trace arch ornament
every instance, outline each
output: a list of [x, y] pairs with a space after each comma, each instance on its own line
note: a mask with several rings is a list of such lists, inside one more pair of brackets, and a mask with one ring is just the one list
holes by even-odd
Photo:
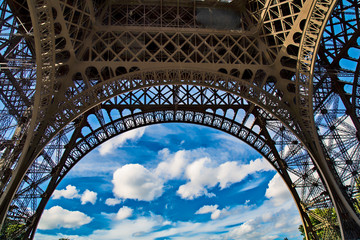
[[[317, 63], [314, 67], [313, 95], [314, 101], [314, 118], [321, 144], [326, 153], [326, 157], [330, 160], [333, 173], [342, 189], [347, 192], [350, 197], [349, 205], [352, 205], [354, 209], [358, 209], [358, 203], [355, 199], [358, 194], [358, 169], [359, 143], [358, 132], [360, 127], [356, 104], [358, 97], [357, 89], [358, 75], [358, 54], [356, 51], [359, 45], [359, 25], [357, 20], [359, 19], [359, 3], [356, 1], [343, 1], [334, 8], [331, 19], [326, 24], [316, 59]], [[341, 36], [346, 36], [345, 42], [341, 40]], [[334, 27], [341, 26], [341, 28]]]
[[[20, 198], [13, 200], [13, 206], [12, 217], [16, 217], [31, 220], [27, 226], [27, 234], [31, 235], [35, 233], [37, 223], [46, 204], [55, 188], [77, 162], [89, 152], [108, 139], [121, 133], [137, 127], [160, 123], [173, 122], [193, 123], [211, 127], [228, 133], [242, 140], [250, 145], [265, 157], [274, 167], [283, 178], [288, 186], [298, 207], [308, 235], [316, 238], [308, 214], [315, 215], [310, 210], [316, 208], [327, 208], [332, 206], [331, 201], [307, 152], [291, 131], [287, 130], [282, 123], [248, 101], [220, 90], [212, 89], [196, 86], [172, 86], [167, 85], [142, 89], [115, 97], [109, 100], [87, 112], [80, 118], [74, 122], [71, 131], [64, 131], [62, 136], [56, 137], [50, 148], [57, 144], [63, 146], [60, 157], [53, 153], [52, 161], [42, 157], [38, 158], [27, 173], [26, 182], [22, 184], [18, 192]], [[334, 230], [326, 218], [321, 221], [330, 237]], [[35, 193], [38, 196], [33, 209], [29, 209], [31, 199], [24, 197]], [[94, 116], [98, 121], [95, 127], [87, 121], [90, 115]], [[91, 130], [86, 135], [82, 134], [83, 127]], [[202, 92], [204, 95], [190, 95], [189, 92]], [[119, 112], [116, 118], [110, 113], [114, 110]], [[216, 109], [222, 109], [223, 115], [218, 114]], [[47, 183], [47, 188], [40, 187]]]
[[[321, 94], [321, 98], [312, 98], [318, 94], [317, 80], [313, 81], [316, 68], [316, 55], [326, 61], [326, 54], [321, 47], [321, 36], [326, 28], [326, 23], [337, 2], [329, 0], [308, 1], [249, 1], [244, 4], [234, 1], [230, 3], [219, 3], [220, 7], [236, 9], [242, 21], [235, 29], [219, 29], [199, 24], [194, 13], [197, 6], [213, 7], [213, 1], [184, 1], [183, 5], [174, 6], [170, 4], [163, 6], [183, 14], [172, 17], [161, 15], [158, 22], [151, 20], [138, 4], [130, 3], [129, 10], [143, 16], [142, 20], [125, 17], [116, 19], [109, 17], [114, 10], [120, 17], [126, 13], [117, 5], [109, 2], [101, 3], [97, 1], [77, 1], [73, 3], [66, 1], [36, 0], [20, 1], [32, 18], [37, 64], [37, 84], [30, 119], [20, 129], [31, 134], [21, 136], [22, 153], [7, 161], [12, 167], [1, 171], [13, 170], [12, 176], [4, 181], [0, 207], [2, 220], [6, 216], [11, 202], [16, 193], [22, 189], [36, 189], [37, 183], [32, 188], [26, 172], [41, 175], [38, 160], [52, 169], [57, 165], [49, 146], [66, 142], [76, 130], [76, 123], [85, 114], [116, 96], [163, 85], [176, 88], [183, 85], [193, 85], [220, 90], [236, 97], [242, 97], [253, 104], [253, 108], [260, 107], [259, 114], [266, 120], [261, 129], [273, 129], [274, 133], [291, 131], [287, 136], [297, 135], [296, 148], [302, 153], [305, 147], [310, 152], [300, 154], [296, 151], [289, 154], [293, 160], [288, 162], [306, 170], [311, 166], [318, 179], [322, 179], [326, 197], [322, 197], [326, 203], [322, 207], [336, 207], [343, 238], [356, 238], [359, 233], [350, 229], [357, 229], [360, 221], [354, 210], [355, 183], [358, 175], [357, 169], [359, 164], [349, 164], [343, 138], [339, 138], [340, 131], [333, 131], [335, 117], [324, 110], [340, 99], [348, 111], [358, 100], [356, 76], [353, 82], [353, 94], [349, 108], [347, 95], [340, 92]], [[360, 129], [357, 113], [349, 114], [356, 129]], [[325, 93], [328, 89], [327, 81], [320, 80], [320, 87]], [[330, 131], [321, 131], [316, 128], [324, 123]], [[156, 3], [149, 10], [163, 13]], [[25, 206], [31, 202], [31, 197], [25, 197], [27, 203], [19, 208], [26, 212]], [[358, 3], [349, 0], [352, 6], [358, 12]], [[340, 164], [333, 164], [340, 152], [341, 157]], [[302, 172], [301, 177], [306, 180], [310, 174]], [[42, 195], [41, 190], [28, 196]], [[336, 145], [327, 139], [337, 138]], [[342, 10], [344, 0], [337, 5]], [[350, 189], [346, 185], [349, 178], [351, 183]], [[342, 16], [335, 8], [335, 16]], [[309, 155], [316, 165], [310, 164]], [[341, 18], [345, 22], [350, 18]], [[278, 151], [281, 156], [285, 151]], [[347, 136], [353, 134], [348, 130]], [[301, 148], [299, 142], [305, 143]], [[356, 151], [352, 156], [358, 156]]]

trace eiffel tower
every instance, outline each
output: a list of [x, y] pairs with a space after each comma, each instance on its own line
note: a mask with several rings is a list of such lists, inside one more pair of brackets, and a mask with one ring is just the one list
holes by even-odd
[[[193, 123], [214, 128], [234, 136], [250, 145], [271, 163], [284, 180], [298, 208], [307, 239], [319, 239], [316, 232], [322, 230], [326, 239], [336, 239], [337, 234], [343, 239], [360, 239], [359, 165], [360, 161], [360, 4], [357, 0], [112, 0], [1, 0], [0, 5], [1, 22], [0, 47], [0, 148], [1, 152], [0, 167], [0, 218], [3, 226], [9, 221], [15, 221], [23, 226], [13, 235], [33, 239], [40, 217], [55, 188], [72, 168], [88, 153], [107, 140], [132, 129], [147, 125], [171, 122]], [[332, 208], [337, 212], [335, 221]], [[89, 117], [97, 121], [88, 121]]]

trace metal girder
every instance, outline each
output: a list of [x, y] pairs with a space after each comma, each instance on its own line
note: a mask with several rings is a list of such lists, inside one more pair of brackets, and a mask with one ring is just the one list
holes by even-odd
[[35, 58], [32, 51], [31, 36], [29, 25], [31, 26], [31, 19], [22, 17], [13, 13], [14, 7], [18, 7], [16, 11], [23, 9], [13, 2], [1, 1], [0, 6], [1, 23], [0, 26], [0, 79], [1, 77], [0, 86], [1, 90], [0, 96], [2, 113], [1, 124], [1, 138], [0, 143], [2, 150], [0, 162], [0, 171], [1, 181], [0, 186], [1, 192], [11, 176], [11, 172], [18, 157], [21, 153], [26, 136], [27, 127], [31, 117], [31, 110], [33, 102], [32, 97], [35, 91], [36, 72], [36, 68], [34, 64]]
[[[307, 230], [312, 236], [311, 224], [304, 209], [327, 205], [329, 204], [328, 199], [314, 196], [325, 191], [324, 187], [312, 169], [309, 156], [305, 157], [302, 161], [307, 163], [308, 168], [302, 168], [302, 165], [294, 165], [294, 158], [300, 154], [302, 149], [294, 137], [282, 127], [276, 130], [282, 129], [282, 133], [273, 133], [274, 129], [267, 131], [267, 126], [274, 126], [274, 122], [281, 124], [273, 118], [267, 119], [270, 115], [265, 115], [256, 107], [252, 104], [221, 91], [193, 86], [160, 86], [121, 95], [110, 100], [88, 112], [75, 123], [76, 127], [64, 150], [63, 154], [56, 167], [47, 167], [41, 179], [47, 179], [51, 177], [48, 187], [39, 200], [39, 207], [33, 211], [35, 217], [31, 218], [32, 222], [27, 224], [28, 228], [28, 234], [34, 234], [38, 221], [45, 206], [55, 188], [76, 163], [89, 152], [108, 139], [121, 133], [137, 127], [164, 122], [188, 122], [212, 127], [226, 132], [248, 143], [260, 152], [279, 172], [289, 186], [301, 212]], [[283, 153], [287, 163], [279, 156], [277, 144], [284, 146], [285, 141], [292, 149], [291, 153]], [[288, 174], [289, 169], [298, 179], [293, 182]], [[177, 89], [178, 101], [172, 102], [175, 87]], [[194, 91], [203, 92], [203, 96], [195, 96], [188, 94]], [[31, 188], [21, 188], [22, 195]], [[97, 123], [87, 121], [90, 118], [97, 119]], [[258, 126], [262, 126], [261, 130], [255, 130]], [[273, 122], [267, 125], [267, 121]], [[273, 136], [276, 141], [271, 140]], [[93, 127], [99, 124], [99, 127]]]
[[10, 5], [5, 1], [3, 1], [0, 6], [2, 18], [1, 28], [2, 36], [0, 39], [0, 74], [1, 82], [0, 86], [1, 94], [1, 100], [8, 110], [10, 114], [19, 119], [23, 116], [25, 111], [32, 105], [32, 101], [31, 97], [33, 94], [35, 89], [34, 85], [35, 81], [35, 66], [31, 43], [30, 32], [25, 25], [29, 25], [29, 22], [25, 23], [22, 22], [19, 17], [12, 13], [11, 4]]
[[[342, 58], [353, 62], [348, 50], [358, 44], [359, 2], [344, 0], [338, 2], [325, 0], [307, 1], [275, 1], [255, 0], [223, 2], [214, 0], [192, 1], [155, 0], [151, 1], [97, 1], [93, 0], [59, 1], [12, 1], [13, 6], [22, 6], [13, 10], [20, 25], [33, 32], [34, 41], [25, 40], [30, 50], [35, 48], [37, 73], [36, 89], [33, 102], [24, 85], [8, 89], [3, 96], [21, 96], [31, 109], [31, 114], [20, 116], [32, 120], [23, 122], [21, 143], [16, 145], [21, 152], [4, 161], [11, 166], [16, 163], [12, 174], [4, 181], [0, 207], [0, 219], [4, 219], [6, 215], [27, 221], [36, 216], [26, 232], [32, 238], [39, 218], [52, 192], [62, 178], [79, 159], [102, 142], [129, 129], [142, 125], [171, 121], [192, 122], [214, 127], [233, 134], [248, 143], [269, 159], [291, 189], [304, 223], [308, 236], [316, 237], [311, 224], [309, 216], [315, 216], [314, 208], [326, 210], [335, 207], [338, 214], [339, 226], [327, 219], [322, 220], [322, 227], [331, 225], [331, 229], [340, 228], [343, 239], [354, 239], [360, 235], [357, 230], [360, 220], [355, 211], [355, 184], [358, 177], [359, 140], [352, 127], [358, 130], [358, 74], [352, 70], [337, 69]], [[353, 83], [352, 99], [336, 86], [343, 86], [338, 72], [344, 72], [348, 75], [355, 74]], [[208, 22], [207, 18], [213, 17], [210, 12], [225, 13], [235, 21]], [[126, 107], [131, 113], [107, 122], [114, 108], [121, 114]], [[85, 118], [92, 113], [102, 127], [93, 129]], [[240, 122], [228, 116], [230, 110], [237, 114], [244, 111]], [[49, 181], [48, 190], [40, 190], [39, 185]], [[90, 135], [82, 135], [82, 128], [90, 128]], [[33, 21], [30, 25], [22, 24], [28, 21], [29, 12]], [[82, 139], [77, 146], [73, 137]], [[13, 83], [21, 83], [14, 74]], [[348, 115], [353, 119], [350, 125], [346, 120]], [[3, 44], [11, 49], [17, 44]], [[351, 11], [355, 12], [354, 19], [348, 16]], [[289, 174], [296, 176], [296, 180], [291, 180]], [[199, 8], [212, 10], [204, 13]], [[252, 133], [255, 126], [261, 129]], [[16, 208], [9, 208], [11, 201]], [[6, 111], [14, 107], [8, 104]], [[4, 126], [10, 122], [4, 118]]]
[[[358, 79], [356, 71], [359, 67], [350, 62], [357, 63], [357, 59], [353, 57], [359, 47], [358, 39], [360, 35], [359, 26], [359, 3], [356, 1], [340, 1], [332, 13], [332, 17], [327, 24], [319, 51], [318, 60], [318, 66], [320, 71], [314, 75], [314, 109], [316, 124], [321, 141], [333, 168], [334, 175], [337, 176], [339, 184], [346, 195], [353, 196], [357, 195], [357, 191], [356, 183], [358, 178], [359, 158], [358, 150], [359, 146], [358, 132], [360, 128], [356, 104], [358, 97], [356, 91]], [[348, 201], [356, 210], [358, 202], [351, 200], [352, 196]]]
[[[23, 90], [23, 89], [19, 84], [19, 80], [15, 78], [11, 71], [5, 67], [5, 69], [1, 69], [5, 76], [2, 79], [0, 88], [1, 94], [1, 99], [6, 107], [10, 110], [10, 114], [14, 115], [17, 118], [21, 118], [24, 112], [27, 108], [31, 106], [30, 99], [26, 95]], [[0, 62], [3, 64], [8, 65], [4, 57], [0, 53]]]
[[[188, 122], [212, 127], [224, 131], [241, 139], [259, 151], [269, 161], [285, 180], [299, 208], [306, 230], [310, 236], [316, 237], [313, 231], [308, 215], [311, 210], [319, 207], [328, 208], [332, 206], [329, 196], [324, 195], [325, 189], [307, 153], [293, 134], [282, 125], [279, 121], [275, 119], [244, 99], [219, 90], [187, 85], [176, 86], [157, 86], [136, 91], [121, 95], [109, 100], [87, 112], [74, 122], [74, 127], [68, 139], [62, 142], [60, 150], [63, 154], [57, 156], [55, 162], [56, 166], [47, 164], [40, 156], [27, 173], [26, 181], [18, 191], [18, 196], [28, 196], [28, 198], [18, 198], [13, 201], [12, 206], [27, 206], [31, 195], [38, 187], [49, 179], [47, 190], [37, 191], [45, 193], [37, 196], [38, 205], [34, 208], [27, 207], [26, 209], [34, 214], [26, 229], [28, 236], [35, 233], [36, 227], [42, 212], [54, 189], [77, 162], [98, 145], [114, 136], [137, 127], [164, 122]], [[10, 216], [25, 220], [27, 215], [18, 209], [24, 209], [24, 207], [13, 207]], [[324, 224], [325, 229], [330, 226]], [[91, 117], [93, 121], [88, 121]], [[34, 179], [31, 183], [30, 179]]]

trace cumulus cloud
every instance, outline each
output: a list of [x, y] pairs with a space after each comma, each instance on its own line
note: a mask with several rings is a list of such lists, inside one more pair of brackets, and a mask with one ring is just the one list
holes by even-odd
[[159, 176], [161, 176], [166, 179], [173, 179], [181, 177], [183, 173], [187, 163], [189, 162], [188, 153], [187, 151], [183, 150], [178, 151], [174, 154], [170, 154], [170, 153], [169, 149], [164, 149], [159, 152], [159, 153], [165, 161], [160, 162], [157, 167], [155, 171]]
[[159, 156], [162, 160], [157, 166], [156, 168], [150, 170], [138, 164], [128, 164], [117, 169], [113, 175], [113, 190], [115, 197], [107, 199], [105, 203], [110, 206], [112, 206], [120, 203], [122, 199], [134, 199], [147, 201], [151, 201], [161, 196], [163, 192], [164, 183], [169, 180], [183, 177], [186, 165], [189, 163], [190, 151], [181, 150], [175, 153], [170, 153], [169, 149], [164, 149], [159, 152]]
[[218, 209], [218, 205], [217, 204], [215, 205], [205, 205], [198, 210], [197, 211], [195, 214], [202, 214], [211, 213], [217, 210]]
[[180, 186], [177, 192], [178, 195], [185, 199], [193, 199], [200, 196], [205, 195], [210, 196], [207, 189], [215, 186], [218, 182], [216, 176], [216, 169], [209, 167], [210, 163], [211, 163], [211, 159], [207, 158], [202, 158], [192, 163], [187, 167], [186, 172], [187, 177], [190, 181], [185, 184]]
[[145, 131], [146, 127], [141, 127], [143, 128], [137, 128], [121, 134], [120, 135], [109, 140], [104, 143], [98, 148], [99, 150], [100, 155], [104, 156], [108, 154], [113, 152], [115, 148], [121, 147], [128, 141], [136, 141], [140, 139], [143, 135]]
[[122, 206], [124, 207], [120, 208], [116, 215], [116, 220], [121, 220], [126, 219], [132, 216], [133, 212], [133, 209], [130, 208], [126, 206]]
[[40, 234], [42, 233], [37, 232], [36, 235], [35, 239], [38, 240], [57, 240], [65, 238], [65, 239], [82, 240], [90, 240], [87, 236], [85, 237], [77, 235], [69, 235], [60, 233], [56, 235]]
[[[293, 210], [286, 211], [289, 203], [275, 207], [273, 204], [273, 192], [269, 186], [269, 200], [266, 200], [260, 207], [254, 204], [250, 205], [247, 199], [245, 205], [222, 210], [216, 205], [206, 205], [198, 209], [197, 214], [210, 214], [214, 221], [196, 222], [192, 221], [184, 222], [179, 221], [175, 222], [168, 222], [160, 216], [141, 216], [135, 217], [131, 212], [131, 217], [125, 218], [120, 221], [113, 221], [110, 226], [103, 229], [96, 230], [89, 235], [85, 236], [67, 236], [71, 239], [85, 239], [89, 240], [102, 239], [106, 240], [115, 239], [186, 239], [190, 240], [205, 239], [240, 239], [244, 240], [257, 239], [274, 239], [277, 237], [282, 239], [286, 236], [281, 234], [287, 231], [292, 232], [285, 235], [291, 239], [302, 239], [297, 229], [300, 223], [298, 213], [292, 202]], [[228, 162], [222, 166], [222, 174], [219, 173], [221, 164], [217, 163], [227, 161], [217, 158], [216, 154], [203, 155], [199, 154], [195, 158], [191, 151], [187, 151], [183, 156], [184, 160], [191, 159], [184, 165], [175, 163], [182, 163], [174, 160], [176, 153], [171, 153], [167, 150], [163, 150], [168, 152], [167, 158], [163, 158], [164, 165], [170, 169], [175, 165], [174, 171], [165, 174], [165, 167], [161, 169], [160, 164], [151, 169], [142, 168], [141, 170], [136, 172], [133, 181], [139, 181], [141, 186], [145, 181], [136, 175], [139, 173], [146, 176], [150, 175], [150, 185], [160, 179], [162, 187], [166, 180], [173, 178], [180, 178], [191, 181], [192, 172], [187, 170], [190, 166], [189, 163], [194, 163], [202, 157], [210, 155], [214, 160], [209, 160], [202, 165], [199, 169], [208, 170], [216, 174], [216, 181], [209, 184], [205, 181], [201, 182], [201, 176], [198, 176], [201, 188], [204, 188], [203, 192], [211, 196], [207, 191], [212, 186], [218, 186], [223, 189], [238, 181], [239, 176], [225, 174], [233, 167], [238, 171], [240, 166], [252, 164], [245, 164]], [[252, 167], [244, 168], [251, 172], [253, 168], [267, 169], [268, 163], [256, 160]], [[130, 212], [125, 210], [120, 211], [121, 207], [118, 212], [110, 213], [108, 217], [112, 219], [116, 219], [118, 213], [120, 219]], [[112, 205], [118, 204], [125, 198], [119, 198], [115, 193], [115, 198], [106, 199], [107, 204]], [[130, 165], [128, 173], [125, 166], [121, 167], [126, 178], [130, 178], [131, 173], [136, 167]], [[37, 233], [36, 239], [53, 239]], [[251, 236], [251, 231], [254, 227], [259, 237]], [[223, 210], [227, 210], [226, 216], [218, 213]], [[135, 185], [135, 183], [127, 183], [126, 186]], [[143, 192], [151, 192], [146, 188]], [[255, 203], [261, 204], [260, 200]], [[229, 236], [231, 231], [232, 237]], [[115, 165], [113, 169], [117, 168]]]
[[121, 199], [115, 198], [108, 198], [107, 200], [106, 198], [105, 204], [109, 206], [114, 206], [121, 203], [122, 201]]
[[213, 220], [217, 219], [222, 215], [226, 214], [227, 213], [227, 209], [221, 209], [223, 210], [218, 209], [218, 205], [205, 205], [195, 212], [195, 214], [204, 214], [211, 213], [211, 219]]
[[81, 204], [83, 205], [87, 203], [88, 202], [93, 204], [94, 205], [97, 199], [97, 193], [89, 190], [87, 188], [82, 195], [81, 198]]
[[248, 164], [246, 164], [238, 165], [238, 162], [231, 161], [220, 165], [218, 169], [217, 177], [219, 181], [221, 189], [228, 187], [232, 184], [241, 181], [250, 174], [252, 174], [256, 172], [274, 170], [272, 166], [264, 159], [255, 159], [257, 160], [253, 160]]
[[69, 185], [64, 189], [60, 190], [55, 190], [52, 196], [53, 199], [59, 199], [63, 197], [64, 198], [69, 199], [73, 199], [77, 198], [81, 200], [81, 204], [83, 205], [89, 202], [93, 204], [95, 204], [95, 203], [97, 199], [97, 193], [89, 190], [87, 188], [81, 195], [79, 191], [75, 186]]
[[265, 196], [270, 199], [274, 206], [280, 206], [289, 201], [293, 201], [290, 193], [284, 182], [280, 176], [279, 174], [276, 174], [269, 183], [266, 191]]
[[133, 199], [150, 201], [162, 195], [164, 185], [167, 181], [175, 179], [184, 179], [188, 181], [177, 189], [177, 193], [181, 198], [191, 200], [204, 195], [208, 197], [213, 197], [216, 195], [208, 190], [218, 185], [222, 189], [229, 187], [233, 184], [241, 181], [249, 175], [257, 172], [273, 170], [273, 167], [264, 159], [256, 159], [246, 164], [242, 164], [234, 161], [228, 161], [219, 165], [214, 161], [208, 157], [199, 157], [205, 154], [202, 150], [196, 151], [191, 151], [181, 150], [171, 154], [168, 148], [159, 151], [159, 156], [162, 161], [153, 169], [147, 169], [141, 165], [137, 164], [131, 164], [125, 165], [120, 168], [114, 173], [113, 182], [114, 186], [113, 191], [116, 199], [110, 199], [106, 201], [106, 205], [115, 205], [120, 203], [120, 199]]
[[165, 220], [162, 216], [156, 215], [152, 215], [148, 217], [141, 216], [133, 220], [129, 219], [125, 219], [121, 221], [116, 221], [111, 229], [107, 230], [97, 230], [92, 233], [88, 238], [89, 239], [131, 239], [156, 239], [156, 234], [148, 234], [157, 229], [170, 224], [169, 222]]
[[[61, 237], [67, 237], [71, 239], [86, 240], [92, 240], [101, 239], [105, 240], [122, 239], [170, 239], [185, 239], [189, 240], [208, 239], [234, 239], [249, 240], [258, 239], [263, 240], [282, 239], [286, 236], [290, 239], [302, 239], [298, 230], [298, 225], [301, 224], [299, 215], [294, 205], [290, 210], [282, 207], [274, 207], [269, 201], [265, 201], [263, 205], [257, 206], [240, 205], [227, 210], [227, 214], [212, 221], [198, 222], [189, 221], [185, 222], [180, 221], [174, 222], [170, 222], [158, 215], [142, 216], [132, 219], [124, 219], [120, 221], [114, 221], [110, 228], [96, 230], [90, 235], [80, 237], [57, 235], [59, 236], [56, 240]], [[218, 207], [209, 205], [208, 207], [203, 207], [197, 210], [203, 214], [218, 210]], [[42, 235], [37, 232], [36, 239], [43, 240], [53, 239], [48, 235]], [[110, 217], [116, 219], [115, 214]]]
[[151, 201], [161, 196], [163, 192], [163, 180], [156, 175], [156, 174], [151, 172], [147, 169], [141, 165], [137, 164], [127, 164], [120, 168], [115, 171], [112, 182], [114, 186], [113, 191], [115, 197], [122, 199], [131, 199], [138, 200]]
[[262, 159], [257, 159], [252, 161], [248, 164], [239, 164], [238, 162], [230, 161], [224, 163], [216, 167], [213, 167], [212, 159], [206, 158], [198, 159], [186, 167], [186, 176], [190, 181], [179, 187], [177, 193], [181, 198], [188, 199], [193, 199], [203, 195], [209, 196], [213, 196], [213, 194], [209, 193], [207, 189], [215, 187], [218, 183], [221, 189], [223, 189], [228, 187], [234, 183], [240, 182], [250, 174], [261, 171], [265, 171], [274, 170], [271, 166], [266, 160]]
[[[294, 209], [289, 210], [281, 207], [275, 208], [267, 202], [259, 208], [253, 211], [254, 215], [251, 219], [247, 220], [239, 226], [232, 228], [229, 232], [225, 234], [225, 239], [236, 239], [247, 240], [258, 239], [262, 240], [283, 239], [281, 236], [287, 235], [290, 239], [302, 239], [299, 232], [296, 231], [297, 227], [301, 222], [298, 212]], [[264, 211], [265, 209], [271, 207], [275, 209], [275, 210]], [[259, 210], [263, 211], [262, 217]]]
[[[228, 213], [223, 217], [210, 221], [193, 223], [193, 221], [185, 222], [178, 221], [176, 222], [170, 222], [158, 215], [142, 216], [132, 219], [124, 219], [120, 221], [114, 221], [111, 228], [95, 230], [92, 234], [78, 238], [73, 236], [71, 239], [83, 239], [92, 240], [101, 239], [105, 240], [122, 239], [170, 239], [185, 239], [189, 240], [208, 239], [234, 239], [249, 240], [258, 239], [263, 240], [282, 239], [286, 236], [290, 239], [302, 239], [298, 230], [299, 220], [299, 215], [296, 209], [291, 211], [280, 208], [268, 208], [271, 206], [266, 203], [260, 207], [238, 206], [228, 210]], [[47, 237], [38, 238], [39, 234], [37, 234], [35, 239], [52, 239]], [[267, 213], [268, 218], [263, 218], [264, 213]]]
[[227, 234], [231, 239], [242, 239], [246, 240], [255, 239], [274, 239], [274, 235], [269, 238], [268, 237], [270, 236], [263, 236], [264, 232], [261, 230], [257, 230], [261, 222], [257, 220], [252, 219], [248, 221], [239, 226], [232, 230]]
[[38, 228], [42, 230], [46, 230], [58, 228], [77, 228], [83, 225], [90, 223], [92, 220], [92, 218], [81, 212], [77, 211], [70, 211], [63, 208], [59, 206], [55, 206], [47, 210], [44, 210], [44, 212], [39, 223], [39, 227]]
[[230, 235], [235, 235], [239, 236], [240, 235], [244, 235], [250, 233], [252, 233], [256, 227], [257, 224], [259, 224], [254, 221], [256, 220], [251, 220], [247, 222], [246, 222], [239, 227], [230, 232]]
[[62, 197], [69, 199], [80, 198], [80, 196], [79, 192], [76, 188], [75, 186], [69, 185], [65, 187], [67, 188], [65, 189], [59, 190], [55, 190], [52, 196], [53, 199], [60, 199]]

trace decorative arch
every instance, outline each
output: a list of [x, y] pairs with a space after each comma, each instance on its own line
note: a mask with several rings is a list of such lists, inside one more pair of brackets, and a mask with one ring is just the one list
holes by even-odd
[[[54, 139], [52, 144], [65, 144], [60, 157], [56, 160], [51, 161], [51, 152], [48, 157], [41, 156], [37, 159], [27, 173], [26, 181], [18, 191], [20, 197], [32, 192], [41, 192], [34, 209], [24, 211], [29, 205], [29, 199], [17, 199], [13, 200], [13, 206], [23, 206], [23, 208], [14, 208], [10, 215], [32, 220], [27, 224], [27, 234], [32, 237], [35, 232], [37, 224], [49, 198], [56, 187], [76, 163], [82, 159], [86, 154], [107, 140], [124, 132], [138, 127], [169, 122], [179, 122], [192, 123], [210, 127], [223, 131], [234, 136], [250, 145], [269, 161], [285, 181], [296, 203], [308, 235], [316, 237], [309, 219], [310, 209], [332, 205], [330, 199], [309, 156], [300, 142], [281, 122], [250, 102], [223, 91], [196, 86], [186, 85], [179, 86], [165, 85], [141, 89], [115, 97], [93, 108], [85, 113], [79, 118], [72, 122], [71, 130], [65, 130]], [[88, 121], [89, 115], [97, 119], [97, 127]], [[197, 96], [187, 94], [193, 91], [204, 93]], [[32, 176], [32, 174], [42, 172], [42, 176]], [[41, 189], [40, 185], [43, 185], [47, 183], [47, 189]], [[111, 114], [115, 110], [120, 114]], [[274, 123], [269, 124], [270, 120]], [[87, 131], [83, 131], [86, 127]]]
[[[19, 164], [8, 185], [8, 178], [3, 185], [6, 189], [2, 199], [1, 209], [2, 219], [6, 215], [9, 204], [27, 170], [35, 165], [30, 166], [39, 155], [53, 170], [56, 165], [51, 158], [51, 152], [46, 149], [57, 141], [62, 142], [76, 130], [76, 124], [83, 115], [107, 101], [119, 94], [124, 94], [160, 85], [176, 86], [183, 85], [194, 85], [221, 90], [246, 99], [263, 109], [258, 112], [266, 121], [265, 127], [259, 129], [277, 129], [273, 132], [287, 132], [286, 145], [296, 145], [295, 141], [304, 142], [317, 167], [311, 164], [307, 153], [294, 160], [295, 153], [289, 155], [294, 161], [284, 161], [302, 167], [301, 178], [308, 180], [309, 172], [319, 172], [325, 185], [325, 195], [329, 193], [337, 209], [343, 236], [346, 236], [346, 228], [349, 222], [352, 228], [358, 228], [360, 219], [354, 211], [354, 187], [348, 192], [341, 170], [342, 166], [328, 167], [328, 155], [334, 160], [330, 150], [324, 147], [323, 135], [317, 131], [314, 115], [323, 114], [328, 121], [329, 114], [321, 111], [325, 104], [316, 105], [312, 101], [317, 91], [312, 89], [316, 57], [325, 25], [335, 7], [336, 1], [321, 0], [309, 1], [251, 1], [246, 6], [245, 12], [250, 19], [244, 26], [244, 32], [246, 45], [250, 42], [259, 41], [248, 50], [247, 47], [241, 49], [247, 53], [257, 51], [255, 45], [267, 50], [256, 56], [247, 55], [252, 59], [243, 61], [241, 56], [234, 56], [238, 62], [229, 62], [220, 56], [221, 63], [217, 61], [204, 68], [191, 67], [192, 63], [185, 63], [182, 58], [172, 58], [174, 64], [163, 67], [162, 59], [158, 59], [156, 71], [137, 67], [133, 63], [147, 60], [134, 53], [132, 58], [120, 59], [128, 64], [127, 68], [131, 73], [124, 73], [123, 69], [116, 74], [116, 68], [111, 67], [111, 51], [98, 53], [97, 59], [87, 59], [84, 44], [90, 36], [94, 36], [93, 26], [95, 17], [99, 17], [94, 9], [101, 7], [98, 2], [84, 1], [74, 6], [70, 6], [70, 12], [80, 11], [83, 20], [82, 25], [86, 30], [77, 28], [71, 35], [68, 26], [77, 25], [77, 19], [68, 17], [63, 7], [66, 2], [43, 0], [28, 1], [29, 12], [33, 21], [37, 62], [37, 82], [31, 114], [24, 116], [28, 121], [23, 126], [19, 125], [23, 133], [29, 132], [31, 136], [22, 135], [20, 144], [15, 146], [24, 151], [8, 161], [10, 165]], [[93, 85], [80, 84], [71, 90], [72, 81], [81, 78], [74, 69], [89, 60], [96, 60], [101, 74], [98, 80], [104, 80]], [[275, 78], [266, 78], [265, 84], [267, 88], [263, 90], [264, 84], [254, 78], [263, 76], [262, 66], [268, 74], [274, 65], [276, 69]], [[346, 160], [341, 163], [347, 165], [345, 175], [354, 179], [359, 175]], [[355, 76], [352, 105], [358, 101], [358, 82]], [[235, 68], [225, 67], [210, 69], [219, 63], [224, 65], [238, 63]], [[360, 129], [357, 112], [353, 117], [356, 130]], [[253, 24], [258, 38], [253, 36], [247, 24]], [[199, 30], [187, 23], [176, 27]], [[248, 66], [242, 69], [242, 63], [256, 66], [252, 72]], [[293, 140], [292, 133], [288, 133], [290, 128], [301, 140]], [[35, 189], [28, 183], [23, 183], [26, 189]], [[74, 89], [71, 99], [66, 93]], [[210, 47], [214, 54], [219, 57], [217, 50]], [[341, 98], [345, 104], [347, 96], [343, 94]], [[358, 231], [352, 231], [353, 236], [358, 235]], [[355, 9], [358, 10], [358, 3], [354, 2]], [[333, 128], [333, 124], [329, 124], [329, 129]], [[280, 155], [287, 154], [279, 150]], [[327, 86], [320, 89], [327, 91]], [[190, 61], [190, 56], [184, 57]], [[204, 54], [203, 59], [208, 60]]]
[[53, 119], [44, 131], [42, 142], [46, 143], [64, 127], [82, 114], [100, 103], [110, 99], [118, 95], [147, 88], [154, 86], [169, 85], [191, 85], [220, 90], [238, 97], [241, 97], [259, 106], [266, 111], [282, 121], [288, 128], [293, 130], [296, 134], [301, 134], [297, 124], [291, 116], [292, 111], [286, 102], [282, 101], [281, 95], [274, 87], [270, 93], [269, 90], [270, 86], [274, 83], [270, 75], [268, 81], [262, 86], [257, 86], [248, 81], [231, 76], [227, 74], [194, 69], [160, 69], [148, 71], [136, 71], [111, 78], [103, 82], [100, 82], [89, 89], [86, 89], [78, 94], [71, 93], [72, 98], [63, 103], [60, 101], [58, 111], [51, 118]]

